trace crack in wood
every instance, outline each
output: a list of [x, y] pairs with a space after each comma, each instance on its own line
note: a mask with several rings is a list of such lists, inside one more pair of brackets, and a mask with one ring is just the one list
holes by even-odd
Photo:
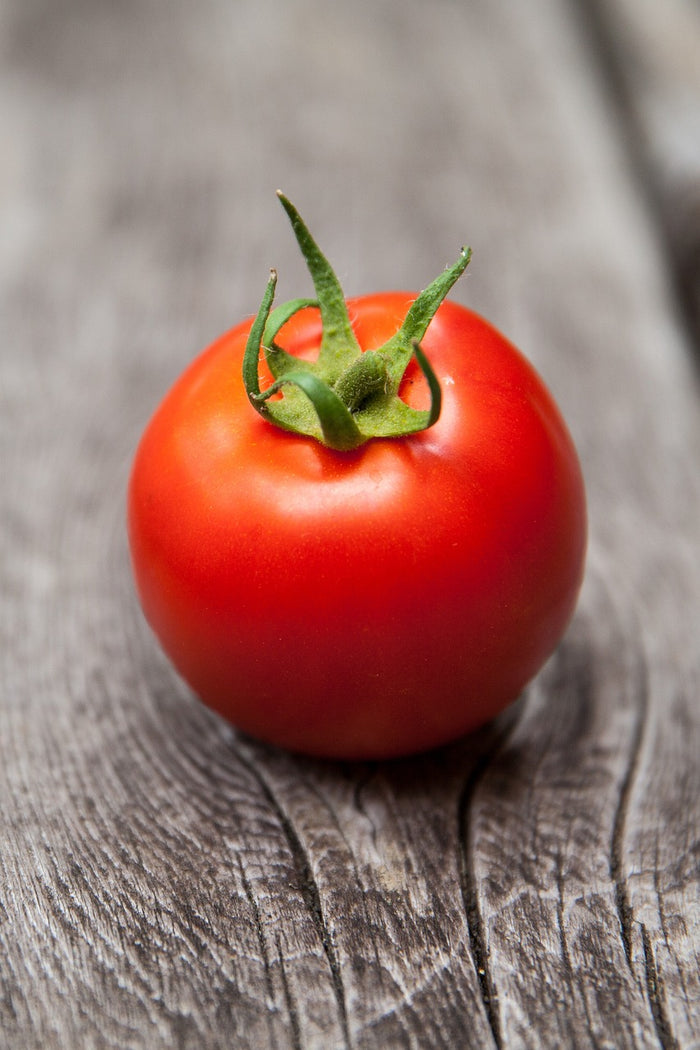
[[652, 943], [646, 927], [642, 925], [642, 941], [644, 954], [645, 974], [645, 981], [655, 1028], [662, 1050], [679, 1050], [679, 1044], [673, 1034], [666, 1008], [663, 986], [656, 964]]
[[265, 982], [270, 1004], [274, 1003], [274, 991], [272, 980], [271, 964], [267, 947], [265, 932], [259, 906], [246, 873], [240, 854], [235, 854], [245, 894], [251, 908], [265, 973]]
[[564, 965], [564, 971], [570, 989], [573, 985], [573, 970], [566, 932], [566, 928], [564, 908], [564, 882], [561, 853], [557, 852], [556, 862], [557, 908], [556, 909], [560, 951]]
[[466, 917], [471, 952], [478, 980], [481, 998], [497, 1050], [501, 1050], [502, 1042], [498, 1017], [493, 1003], [497, 995], [493, 988], [489, 970], [488, 952], [481, 913], [479, 908], [473, 869], [466, 855], [468, 851], [460, 839], [460, 849], [463, 859], [461, 866], [461, 888]]
[[277, 949], [282, 983], [287, 1011], [290, 1019], [291, 1033], [291, 1050], [302, 1050], [302, 1045], [301, 1033], [298, 1014], [291, 992], [285, 968], [284, 960], [284, 956], [280, 942], [279, 933], [276, 937]]
[[494, 756], [514, 727], [516, 720], [507, 726], [475, 765], [465, 783], [458, 801], [458, 865], [461, 893], [467, 924], [470, 947], [485, 1013], [495, 1046], [499, 1050], [504, 1046], [496, 1004], [498, 995], [490, 970], [488, 945], [479, 903], [473, 860], [474, 853], [469, 812], [477, 786]]
[[642, 655], [637, 660], [637, 679], [635, 695], [639, 697], [629, 760], [621, 786], [618, 805], [615, 812], [610, 847], [610, 875], [613, 883], [616, 908], [618, 916], [623, 947], [628, 967], [633, 974], [632, 950], [633, 930], [633, 910], [630, 902], [623, 862], [624, 840], [628, 809], [639, 762], [643, 737], [648, 715], [649, 691], [647, 669]]
[[282, 808], [267, 782], [259, 771], [240, 751], [236, 750], [236, 757], [258, 783], [263, 794], [273, 810], [287, 841], [297, 874], [302, 897], [319, 935], [328, 964], [334, 993], [338, 1007], [339, 1019], [346, 1047], [350, 1050], [351, 1045], [349, 1031], [346, 1000], [340, 965], [323, 913], [319, 888], [313, 876], [309, 857], [292, 823]]

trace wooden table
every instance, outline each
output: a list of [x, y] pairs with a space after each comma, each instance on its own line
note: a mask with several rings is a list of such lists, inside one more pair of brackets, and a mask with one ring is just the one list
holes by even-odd
[[[188, 0], [0, 0], [1, 559], [0, 564], [0, 1045], [11, 1050], [186, 1048], [659, 1048], [700, 1048], [700, 424], [697, 351], [700, 326], [700, 12], [694, 0], [514, 0], [436, 1]], [[245, 740], [197, 702], [162, 657], [139, 612], [132, 588], [124, 526], [124, 490], [135, 442], [156, 402], [195, 352], [257, 306], [270, 264], [280, 271], [279, 300], [310, 291], [308, 278], [273, 192], [279, 185], [302, 209], [351, 294], [382, 287], [421, 287], [469, 241], [475, 261], [454, 296], [494, 320], [534, 362], [559, 400], [580, 450], [590, 498], [590, 550], [579, 610], [557, 654], [512, 710], [475, 736], [418, 759], [360, 766], [305, 760]]]

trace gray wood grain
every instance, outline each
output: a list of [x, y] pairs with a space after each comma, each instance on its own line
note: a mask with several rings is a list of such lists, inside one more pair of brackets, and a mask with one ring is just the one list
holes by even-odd
[[[700, 423], [697, 367], [678, 315], [664, 238], [632, 165], [627, 132], [578, 9], [562, 0], [322, 4], [320, 0], [159, 1], [0, 0], [0, 507], [0, 1045], [11, 1050], [218, 1048], [644, 1047], [683, 1050], [700, 1047], [700, 646]], [[591, 529], [587, 578], [576, 618], [554, 658], [517, 704], [495, 724], [434, 754], [400, 762], [359, 766], [303, 760], [244, 739], [197, 703], [161, 656], [140, 615], [131, 585], [124, 528], [124, 488], [139, 431], [169, 383], [200, 348], [257, 305], [271, 264], [280, 270], [280, 299], [308, 291], [308, 279], [273, 193], [279, 184], [303, 210], [352, 295], [375, 287], [420, 287], [468, 240], [476, 255], [456, 297], [490, 317], [527, 352], [557, 395], [579, 446], [588, 485]]]

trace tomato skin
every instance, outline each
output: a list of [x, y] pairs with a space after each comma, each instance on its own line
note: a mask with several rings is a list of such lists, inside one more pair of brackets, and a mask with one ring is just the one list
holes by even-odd
[[[186, 369], [155, 412], [137, 449], [129, 486], [128, 527], [137, 590], [147, 619], [173, 663], [200, 698], [243, 731], [271, 743], [314, 755], [352, 759], [395, 757], [437, 746], [481, 725], [513, 701], [555, 648], [571, 617], [583, 575], [586, 540], [585, 490], [575, 448], [553, 399], [526, 359], [484, 319], [447, 300], [432, 320], [422, 344], [443, 386], [443, 412], [433, 428], [410, 437], [372, 440], [354, 452], [339, 453], [270, 425], [251, 409], [239, 374], [250, 320], [221, 337]], [[363, 350], [379, 346], [398, 328], [414, 295], [395, 292], [348, 300], [353, 327]], [[318, 312], [309, 308], [292, 317], [278, 339], [288, 351], [307, 356], [317, 348], [321, 332]], [[419, 399], [423, 384], [416, 382], [405, 397]]]

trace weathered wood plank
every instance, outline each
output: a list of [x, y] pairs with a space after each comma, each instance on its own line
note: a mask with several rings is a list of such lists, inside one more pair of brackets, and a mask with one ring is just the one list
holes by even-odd
[[670, 0], [662, 5], [650, 0], [587, 0], [586, 6], [593, 14], [592, 24], [617, 98], [629, 120], [631, 138], [639, 155], [641, 172], [666, 233], [683, 303], [694, 325], [696, 338], [700, 338], [700, 11], [694, 0]]
[[[0, 435], [2, 467], [0, 561], [0, 1042], [12, 1049], [185, 1047], [346, 1048], [695, 1047], [700, 1040], [699, 798], [700, 429], [697, 376], [676, 312], [662, 243], [631, 165], [619, 119], [575, 10], [560, 0], [323, 5], [319, 0], [125, 4], [4, 0], [0, 5], [0, 226]], [[257, 304], [270, 264], [279, 266], [281, 296], [307, 291], [307, 279], [273, 196], [278, 183], [303, 207], [351, 294], [377, 286], [421, 286], [466, 238], [475, 248], [474, 268], [457, 295], [502, 326], [541, 368], [564, 408], [581, 451], [591, 499], [589, 574], [573, 628], [545, 672], [506, 716], [474, 737], [416, 760], [359, 767], [302, 760], [243, 739], [196, 703], [159, 654], [138, 612], [128, 570], [122, 498], [134, 442], [165, 386], [199, 347]]]

